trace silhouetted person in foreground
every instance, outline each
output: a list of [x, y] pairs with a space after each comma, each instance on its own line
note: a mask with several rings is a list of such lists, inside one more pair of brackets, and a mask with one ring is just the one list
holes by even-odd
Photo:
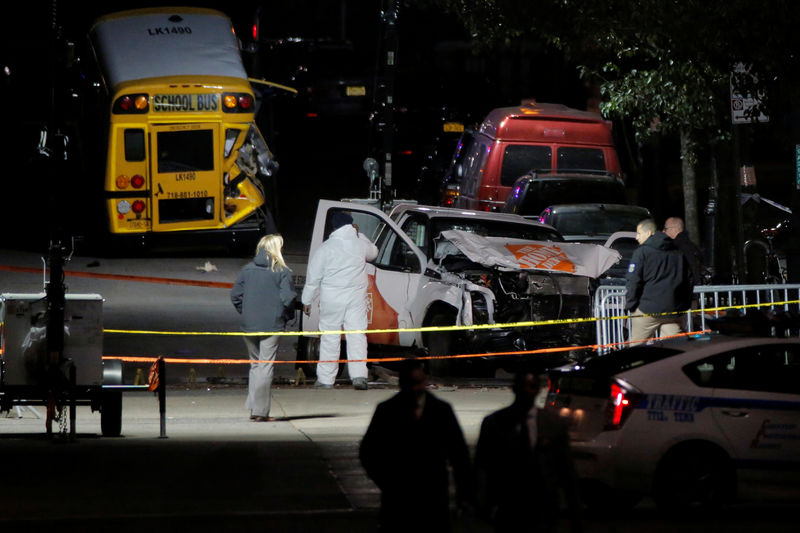
[[461, 429], [450, 405], [427, 391], [427, 376], [420, 360], [405, 360], [399, 375], [400, 392], [378, 405], [360, 447], [360, 459], [367, 473], [381, 491], [381, 506], [379, 516], [379, 531], [384, 532], [400, 532], [409, 533], [450, 531], [449, 484], [448, 463], [452, 467], [459, 506], [467, 509], [472, 498], [469, 452]]
[[516, 375], [513, 382], [514, 402], [509, 406], [487, 416], [482, 423], [475, 459], [479, 513], [494, 525], [496, 532], [551, 532], [556, 530], [559, 511], [559, 488], [563, 491], [570, 518], [572, 532], [581, 531], [579, 516], [580, 506], [566, 423], [554, 413], [536, 406], [535, 400], [540, 388], [536, 374], [523, 372]]

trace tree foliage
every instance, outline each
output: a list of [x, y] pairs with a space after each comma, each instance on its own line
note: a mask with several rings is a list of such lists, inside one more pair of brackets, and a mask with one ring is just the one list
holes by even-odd
[[758, 3], [742, 0], [606, 0], [599, 2], [570, 0], [427, 0], [458, 14], [475, 40], [488, 47], [522, 38], [536, 39], [559, 48], [568, 59], [576, 63], [585, 79], [598, 83], [605, 98], [603, 112], [611, 116], [623, 116], [632, 119], [638, 135], [646, 137], [655, 132], [674, 133], [687, 129], [707, 135], [710, 140], [724, 139], [729, 121], [729, 83], [733, 65], [739, 61], [748, 64], [757, 78], [737, 77], [746, 92], [770, 95], [769, 85], [781, 81], [786, 82], [798, 76], [798, 36], [795, 28], [800, 19], [800, 3], [790, 0], [766, 0]]
[[713, 143], [730, 137], [730, 93], [731, 73], [736, 63], [745, 63], [753, 74], [733, 77], [741, 93], [764, 95], [763, 110], [769, 114], [776, 85], [796, 91], [800, 70], [797, 54], [800, 50], [797, 24], [800, 20], [800, 3], [793, 0], [626, 0], [604, 0], [598, 3], [578, 0], [426, 0], [459, 15], [475, 40], [488, 46], [520, 39], [537, 39], [561, 49], [567, 59], [577, 64], [584, 79], [599, 86], [603, 99], [600, 110], [607, 116], [631, 120], [638, 138], [644, 139], [655, 134], [676, 134], [680, 136], [687, 225], [693, 238], [697, 238], [696, 199], [694, 188], [693, 168], [696, 163], [698, 142]]

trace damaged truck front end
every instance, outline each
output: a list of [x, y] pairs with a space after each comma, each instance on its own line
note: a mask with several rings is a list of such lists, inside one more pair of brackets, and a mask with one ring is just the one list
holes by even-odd
[[[463, 325], [485, 325], [497, 324], [498, 328], [483, 328], [462, 331], [459, 339], [454, 339], [454, 344], [469, 352], [484, 352], [488, 354], [500, 354], [566, 346], [580, 347], [593, 344], [595, 326], [589, 321], [573, 321], [591, 316], [593, 292], [597, 282], [590, 277], [548, 272], [503, 271], [476, 265], [474, 267], [456, 272], [447, 272], [443, 279], [459, 278], [464, 302], [460, 309], [458, 324]], [[527, 357], [512, 354], [491, 356], [492, 366], [500, 366], [510, 371], [517, 369], [521, 363], [528, 365], [535, 359], [546, 365], [570, 356], [571, 350]], [[505, 326], [520, 323], [526, 324], [521, 326]]]

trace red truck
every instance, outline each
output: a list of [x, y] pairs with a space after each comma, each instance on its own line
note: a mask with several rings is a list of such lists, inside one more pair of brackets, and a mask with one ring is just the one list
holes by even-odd
[[461, 150], [454, 159], [454, 167], [451, 171], [452, 178], [446, 193], [451, 199], [448, 204], [458, 207], [488, 211], [501, 210], [515, 180], [530, 171], [606, 172], [619, 176], [621, 171], [612, 136], [612, 124], [597, 113], [578, 110], [559, 104], [525, 101], [519, 106], [493, 109], [486, 117], [477, 131], [466, 132], [459, 145]]

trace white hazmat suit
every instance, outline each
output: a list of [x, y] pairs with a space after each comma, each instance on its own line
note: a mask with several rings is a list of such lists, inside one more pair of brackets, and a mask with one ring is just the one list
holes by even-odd
[[[347, 331], [367, 329], [367, 297], [368, 279], [366, 271], [366, 262], [376, 259], [378, 252], [376, 246], [365, 236], [358, 233], [354, 225], [347, 224], [334, 230], [309, 260], [302, 297], [303, 306], [310, 305], [318, 293], [320, 309], [319, 330], [324, 331], [343, 329]], [[325, 361], [335, 361], [339, 359], [340, 347], [340, 334], [321, 335], [319, 361], [317, 368], [317, 381], [323, 385], [334, 385], [338, 364]], [[367, 363], [352, 361], [367, 359], [367, 342], [365, 333], [350, 333], [346, 335], [349, 379], [367, 378]]]

